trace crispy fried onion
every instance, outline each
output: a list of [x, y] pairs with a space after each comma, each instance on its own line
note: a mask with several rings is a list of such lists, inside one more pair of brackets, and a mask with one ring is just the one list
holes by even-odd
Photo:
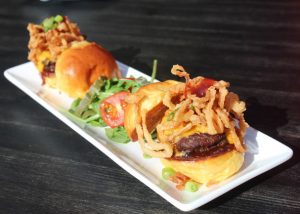
[[[171, 157], [173, 153], [173, 148], [171, 144], [159, 142], [157, 139], [153, 139], [150, 132], [149, 131], [146, 124], [146, 119], [147, 111], [143, 109], [137, 108], [139, 112], [137, 113], [141, 115], [141, 121], [135, 121], [137, 122], [136, 127], [136, 131], [139, 143], [144, 153], [153, 157], [163, 158], [167, 157]], [[142, 97], [137, 97], [133, 95], [127, 100], [126, 101], [128, 102], [135, 105], [140, 106], [139, 104], [146, 98], [146, 94]]]
[[[161, 122], [157, 128], [158, 133], [165, 133], [159, 135], [161, 142], [167, 142], [174, 144], [178, 136], [187, 131], [195, 127], [195, 125], [202, 125], [203, 127], [207, 127], [207, 133], [212, 135], [216, 134], [225, 133], [230, 137], [230, 141], [233, 142], [238, 152], [245, 152], [245, 146], [243, 143], [243, 139], [248, 125], [245, 121], [243, 112], [246, 110], [245, 103], [239, 100], [239, 98], [237, 94], [228, 91], [229, 83], [221, 80], [222, 81], [217, 81], [207, 89], [204, 97], [198, 97], [192, 93], [185, 97], [186, 91], [185, 85], [176, 85], [167, 92], [162, 102], [169, 108], [168, 113], [171, 117], [171, 120], [170, 118]], [[193, 79], [189, 79], [189, 76], [180, 65], [179, 70], [177, 66], [173, 66], [172, 73], [179, 76], [184, 76], [189, 83], [189, 85], [194, 85], [205, 78], [200, 77]], [[172, 98], [176, 96], [180, 96], [178, 104], [172, 102]]]
[[164, 157], [171, 157], [173, 153], [173, 150], [172, 145], [165, 143], [160, 142], [156, 139], [154, 140], [148, 130], [146, 123], [146, 112], [142, 110], [141, 113], [142, 115], [141, 120], [142, 118], [141, 124], [137, 124], [136, 126], [136, 130], [138, 138], [139, 143], [144, 153], [153, 157], [163, 158]]
[[51, 55], [52, 61], [56, 61], [57, 57], [66, 49], [70, 47], [74, 41], [83, 41], [85, 40], [84, 36], [80, 32], [78, 26], [74, 23], [70, 22], [68, 18], [64, 16], [64, 20], [58, 24], [57, 28], [45, 32], [42, 26], [30, 23], [27, 27], [30, 35], [30, 38], [28, 46], [29, 50], [28, 59], [32, 61], [36, 64], [38, 63], [38, 58], [43, 51], [49, 51]]
[[[166, 113], [164, 118], [156, 127], [159, 140], [153, 139], [146, 125], [147, 117], [147, 109], [143, 110], [140, 103], [147, 99], [147, 95], [140, 96], [132, 95], [126, 102], [139, 106], [138, 113], [141, 117], [140, 121], [137, 121], [136, 130], [140, 145], [144, 153], [154, 157], [164, 158], [171, 157], [174, 151], [174, 145], [180, 136], [198, 126], [205, 127], [205, 132], [212, 135], [222, 133], [226, 133], [230, 138], [230, 143], [234, 143], [237, 150], [241, 152], [245, 152], [245, 146], [243, 140], [248, 124], [245, 122], [243, 113], [246, 109], [244, 102], [240, 101], [238, 96], [232, 92], [228, 92], [229, 83], [224, 81], [216, 81], [213, 85], [209, 87], [203, 97], [199, 97], [187, 90], [187, 84], [179, 83], [171, 87], [166, 93], [163, 98], [163, 104], [169, 108]], [[178, 66], [173, 66], [172, 73], [181, 77], [185, 77], [187, 82], [189, 82], [189, 87], [197, 86], [206, 78], [199, 77], [190, 80], [188, 72], [187, 74], [182, 67]]]
[[190, 81], [190, 77], [189, 73], [187, 73], [183, 67], [177, 64], [178, 65], [173, 65], [172, 70], [171, 68], [171, 73], [175, 75], [180, 77], [184, 77], [185, 78], [187, 83]]
[[186, 81], [186, 85], [184, 87], [184, 96], [187, 97], [188, 95], [188, 89], [190, 82], [190, 77], [189, 73], [187, 73], [183, 67], [177, 64], [178, 65], [173, 65], [172, 70], [171, 68], [171, 73], [174, 75], [181, 77], [184, 77]]

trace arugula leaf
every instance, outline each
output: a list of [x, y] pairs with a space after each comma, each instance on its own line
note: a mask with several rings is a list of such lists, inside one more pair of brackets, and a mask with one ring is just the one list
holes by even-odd
[[75, 110], [79, 104], [81, 100], [82, 99], [78, 98], [74, 100], [71, 105], [70, 110], [71, 111], [75, 112]]
[[96, 127], [106, 127], [107, 126], [103, 119], [100, 117], [96, 120], [93, 120], [88, 122], [88, 124], [93, 126]]
[[97, 99], [97, 92], [102, 88], [105, 83], [105, 78], [101, 77], [91, 86], [89, 90], [86, 94], [84, 98], [80, 101], [76, 108], [74, 108], [74, 114], [79, 117], [81, 117], [84, 111], [87, 110], [88, 106], [96, 99]]
[[113, 141], [118, 143], [127, 144], [130, 140], [128, 136], [124, 127], [122, 126], [117, 126], [119, 127], [111, 128], [106, 128], [105, 131], [106, 134], [109, 139]]

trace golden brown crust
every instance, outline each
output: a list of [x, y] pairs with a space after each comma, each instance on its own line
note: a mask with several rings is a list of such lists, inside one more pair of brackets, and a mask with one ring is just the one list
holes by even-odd
[[126, 131], [128, 135], [133, 141], [137, 141], [136, 125], [141, 124], [142, 116], [142, 112], [146, 112], [146, 123], [150, 134], [156, 126], [158, 122], [162, 119], [167, 108], [163, 105], [162, 101], [165, 94], [168, 89], [172, 86], [180, 82], [169, 80], [168, 81], [152, 83], [144, 86], [139, 89], [138, 92], [132, 95], [128, 99], [128, 104], [125, 110], [125, 119], [124, 124]]
[[173, 168], [175, 171], [179, 172], [195, 181], [203, 184], [208, 185], [220, 182], [231, 176], [237, 172], [242, 166], [244, 161], [244, 154], [234, 150], [231, 151], [216, 157], [211, 157], [203, 160], [191, 161], [182, 161], [167, 159], [160, 159], [164, 166]]
[[58, 58], [55, 69], [56, 79], [56, 87], [60, 90], [66, 93], [72, 97], [83, 97], [89, 88], [100, 76], [104, 76], [108, 78], [116, 77], [120, 77], [119, 70], [114, 58], [110, 53], [100, 46], [95, 43], [82, 42], [82, 45], [78, 44], [64, 51]]

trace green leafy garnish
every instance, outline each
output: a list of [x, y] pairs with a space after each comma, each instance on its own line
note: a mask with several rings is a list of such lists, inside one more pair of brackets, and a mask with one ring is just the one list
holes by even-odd
[[45, 32], [49, 31], [50, 30], [55, 29], [58, 25], [58, 24], [64, 20], [63, 16], [59, 15], [54, 16], [44, 19], [41, 25], [43, 26]]
[[166, 121], [170, 121], [174, 119], [175, 114], [177, 110], [176, 108], [175, 110], [171, 112], [168, 114], [166, 119], [168, 120]]
[[176, 173], [175, 170], [170, 167], [166, 167], [162, 169], [162, 175], [163, 179], [168, 180], [170, 177], [175, 176]]
[[157, 59], [154, 59], [153, 64], [152, 73], [150, 82], [152, 83], [155, 79], [157, 70]]
[[185, 184], [185, 190], [190, 192], [194, 192], [198, 191], [199, 187], [199, 184], [191, 180], [189, 182], [188, 180]]
[[83, 113], [88, 110], [92, 109], [96, 115], [97, 112], [99, 114], [98, 110], [92, 107], [93, 108], [90, 108], [90, 104], [94, 102], [93, 101], [97, 100], [97, 94], [105, 84], [105, 80], [104, 78], [100, 78], [91, 86], [89, 90], [86, 94], [84, 98], [78, 102], [76, 99], [74, 102], [78, 103], [77, 105], [73, 104], [77, 107], [73, 109], [75, 115], [79, 117], [82, 117]]
[[56, 15], [54, 19], [55, 21], [55, 22], [59, 23], [63, 21], [64, 18], [60, 15]]
[[157, 132], [155, 128], [154, 130], [151, 134], [151, 138], [154, 139], [158, 138], [157, 137]]
[[109, 139], [115, 142], [125, 144], [129, 142], [130, 140], [128, 136], [124, 127], [122, 126], [117, 126], [119, 127], [111, 128], [106, 128], [105, 131], [106, 134]]
[[76, 99], [72, 102], [69, 112], [70, 111], [75, 112], [75, 110], [79, 104], [81, 100], [82, 99], [78, 98]]
[[[122, 91], [133, 93], [137, 92], [139, 88], [150, 83], [155, 80], [156, 73], [157, 67], [157, 60], [154, 60], [152, 73], [150, 81], [143, 77], [136, 78], [132, 77], [119, 79], [116, 78], [108, 79], [104, 77], [101, 77], [96, 81], [94, 83], [86, 94], [83, 99], [76, 99], [73, 101], [67, 114], [71, 119], [77, 123], [83, 128], [86, 124], [97, 127], [106, 127], [107, 125], [104, 121], [99, 110], [100, 105], [102, 101], [106, 98], [115, 94]], [[105, 131], [107, 137], [113, 141], [120, 143], [128, 143], [130, 140], [126, 133], [125, 128], [120, 126], [115, 128], [106, 128]], [[55, 17], [51, 17], [45, 20], [42, 25], [48, 29], [53, 28], [53, 23], [57, 23], [62, 21], [63, 17], [59, 15]], [[156, 138], [156, 133], [152, 133], [152, 138]]]
[[189, 109], [195, 111], [195, 107], [191, 104], [189, 107]]
[[98, 127], [103, 127], [107, 126], [103, 120], [99, 111], [99, 107], [103, 99], [104, 99], [118, 92], [125, 91], [132, 92], [132, 93], [136, 91], [147, 82], [149, 83], [146, 79], [141, 77], [137, 79], [119, 79], [115, 78], [111, 79], [107, 79], [103, 77], [101, 77], [92, 85], [87, 93], [83, 99], [75, 99], [71, 105], [69, 112], [82, 119], [90, 125]]

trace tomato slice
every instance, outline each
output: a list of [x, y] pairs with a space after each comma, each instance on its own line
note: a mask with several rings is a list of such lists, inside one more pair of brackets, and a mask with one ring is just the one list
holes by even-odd
[[100, 105], [100, 109], [101, 115], [105, 123], [112, 128], [119, 126], [123, 126], [124, 124], [124, 110], [127, 104], [126, 104], [125, 100], [126, 96], [130, 94], [129, 92], [119, 92], [106, 98], [102, 101]]

